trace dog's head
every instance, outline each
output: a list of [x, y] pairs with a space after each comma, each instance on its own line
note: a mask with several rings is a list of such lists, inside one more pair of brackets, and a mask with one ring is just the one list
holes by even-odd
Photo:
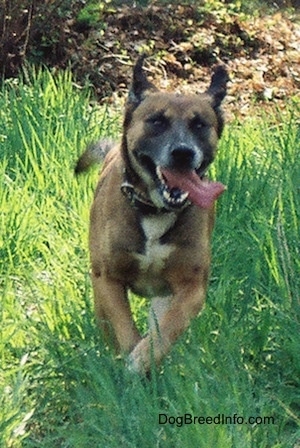
[[132, 84], [130, 89], [126, 106], [122, 147], [123, 155], [127, 168], [132, 175], [139, 179], [147, 196], [157, 208], [172, 210], [181, 209], [189, 201], [196, 203], [200, 207], [210, 206], [213, 201], [225, 188], [220, 184], [203, 182], [202, 179], [207, 168], [214, 158], [218, 141], [223, 129], [223, 119], [220, 107], [222, 101], [226, 94], [226, 86], [228, 79], [227, 72], [223, 66], [218, 66], [213, 74], [209, 87], [203, 94], [176, 94], [160, 92], [147, 78], [143, 69], [143, 63], [144, 57], [140, 57], [134, 67]]

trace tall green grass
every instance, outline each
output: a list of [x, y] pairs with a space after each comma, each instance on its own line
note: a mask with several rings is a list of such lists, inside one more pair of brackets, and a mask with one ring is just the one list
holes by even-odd
[[[1, 299], [0, 446], [7, 447], [147, 447], [176, 447], [263, 448], [298, 447], [300, 438], [300, 329], [299, 318], [300, 276], [299, 214], [300, 207], [299, 104], [291, 101], [284, 112], [229, 125], [223, 135], [218, 157], [210, 173], [229, 187], [218, 203], [218, 213], [213, 243], [213, 265], [206, 307], [165, 360], [160, 371], [154, 372], [150, 381], [130, 375], [125, 369], [123, 360], [115, 359], [102, 343], [94, 322], [87, 250], [88, 213], [98, 170], [76, 180], [72, 174], [75, 161], [87, 142], [104, 135], [117, 136], [122, 117], [93, 103], [88, 92], [75, 86], [69, 73], [52, 75], [48, 72], [30, 72], [24, 80], [4, 83], [0, 96], [0, 165], [2, 184], [0, 191], [0, 277]], [[273, 417], [274, 423], [235, 424], [199, 423], [181, 425], [180, 417], [171, 424], [159, 424], [159, 413], [175, 418], [186, 414], [209, 417]], [[144, 327], [146, 302], [133, 299], [133, 305], [139, 326]]]

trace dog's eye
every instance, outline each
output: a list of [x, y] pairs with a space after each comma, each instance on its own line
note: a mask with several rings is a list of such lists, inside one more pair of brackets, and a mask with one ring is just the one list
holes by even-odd
[[207, 122], [202, 119], [201, 117], [197, 116], [195, 116], [191, 121], [190, 125], [192, 130], [196, 131], [195, 132], [203, 130], [208, 127], [208, 126]]
[[157, 130], [163, 131], [164, 130], [168, 127], [168, 119], [162, 114], [155, 114], [147, 119], [147, 123], [148, 123], [154, 128]]

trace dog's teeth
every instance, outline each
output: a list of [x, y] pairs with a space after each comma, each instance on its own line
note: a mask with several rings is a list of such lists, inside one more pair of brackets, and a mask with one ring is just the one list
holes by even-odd
[[164, 198], [168, 200], [168, 201], [172, 199], [168, 190], [164, 190], [163, 193]]
[[164, 184], [165, 184], [165, 182], [160, 168], [159, 165], [156, 169], [156, 173], [160, 181]]
[[173, 197], [171, 194], [170, 190], [166, 189], [164, 189], [163, 192], [163, 196], [167, 202], [171, 204], [176, 205], [180, 204], [186, 200], [188, 196], [188, 194], [187, 192], [183, 192], [177, 197]]

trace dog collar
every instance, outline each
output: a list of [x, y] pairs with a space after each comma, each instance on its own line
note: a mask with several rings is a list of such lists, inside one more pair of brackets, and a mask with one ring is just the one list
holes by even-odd
[[145, 195], [136, 189], [129, 181], [125, 180], [121, 185], [121, 191], [125, 197], [129, 200], [130, 204], [137, 210], [143, 214], [156, 214], [165, 213], [169, 211], [164, 208], [160, 208], [156, 207], [152, 201], [145, 197]]

